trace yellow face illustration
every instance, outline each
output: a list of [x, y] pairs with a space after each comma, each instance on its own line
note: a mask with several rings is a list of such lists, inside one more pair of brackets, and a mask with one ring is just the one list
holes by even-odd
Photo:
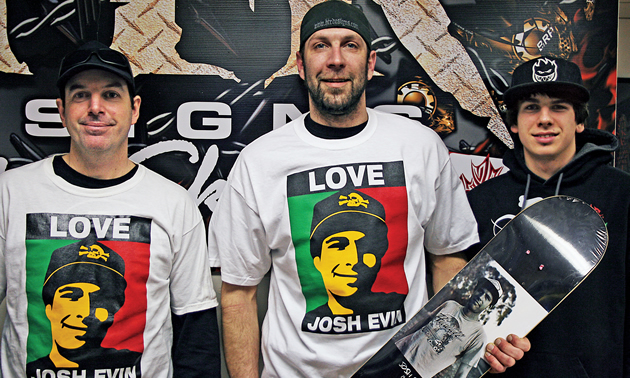
[[314, 262], [315, 267], [319, 270], [322, 275], [325, 286], [328, 292], [334, 295], [343, 297], [352, 295], [359, 289], [353, 284], [359, 279], [358, 274], [353, 268], [359, 263], [359, 259], [368, 267], [373, 267], [376, 263], [376, 256], [371, 253], [361, 254], [357, 247], [357, 241], [366, 236], [364, 233], [357, 231], [344, 231], [329, 236], [323, 240], [321, 250], [321, 256], [315, 257]]
[[89, 283], [71, 283], [59, 287], [55, 293], [52, 305], [47, 305], [45, 312], [51, 324], [52, 337], [55, 344], [65, 349], [75, 349], [82, 346], [86, 343], [82, 338], [88, 331], [88, 325], [83, 322], [94, 311], [94, 317], [102, 322], [108, 319], [109, 311], [104, 308], [98, 308], [92, 309], [90, 295], [100, 290], [99, 286]]

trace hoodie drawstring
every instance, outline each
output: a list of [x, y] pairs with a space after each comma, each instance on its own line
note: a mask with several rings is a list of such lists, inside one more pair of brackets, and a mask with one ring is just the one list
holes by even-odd
[[523, 195], [523, 200], [521, 208], [521, 211], [525, 209], [528, 195], [529, 189], [530, 188], [531, 176], [530, 174], [527, 174], [527, 181], [524, 194]]
[[[523, 201], [521, 207], [521, 211], [525, 209], [528, 197], [529, 188], [530, 188], [531, 179], [531, 175], [527, 173], [527, 180], [525, 190], [523, 196]], [[561, 184], [563, 177], [563, 173], [561, 172], [558, 178], [558, 179], [555, 191], [554, 196], [558, 196], [559, 194]]]
[[560, 173], [556, 187], [555, 194], [553, 195], [558, 196], [562, 179], [563, 177], [563, 173]]

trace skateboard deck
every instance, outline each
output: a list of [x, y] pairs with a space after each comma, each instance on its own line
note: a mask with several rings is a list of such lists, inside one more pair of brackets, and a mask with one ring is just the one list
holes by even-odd
[[607, 229], [602, 219], [594, 209], [579, 199], [566, 196], [556, 196], [539, 201], [520, 212], [443, 288], [415, 315], [369, 360], [355, 373], [353, 377], [403, 378], [460, 377], [477, 378], [489, 371], [489, 365], [482, 357], [487, 343], [510, 334], [525, 336], [573, 291], [596, 266], [605, 253], [608, 241]]

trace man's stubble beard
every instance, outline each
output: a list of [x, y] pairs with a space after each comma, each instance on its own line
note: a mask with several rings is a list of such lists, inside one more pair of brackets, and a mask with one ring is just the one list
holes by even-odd
[[356, 77], [351, 76], [350, 87], [350, 92], [344, 94], [344, 89], [338, 88], [330, 89], [326, 92], [322, 87], [322, 83], [317, 81], [316, 77], [313, 81], [308, 74], [308, 68], [304, 64], [305, 78], [305, 84], [313, 104], [317, 108], [320, 113], [336, 116], [350, 114], [356, 110], [367, 85], [367, 80], [368, 64], [366, 60], [365, 70]]

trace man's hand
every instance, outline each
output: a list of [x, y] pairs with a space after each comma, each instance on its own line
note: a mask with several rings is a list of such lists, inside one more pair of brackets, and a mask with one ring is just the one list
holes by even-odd
[[515, 365], [516, 361], [520, 360], [524, 355], [524, 353], [530, 351], [531, 345], [527, 338], [519, 338], [518, 336], [511, 334], [505, 339], [499, 338], [493, 343], [488, 344], [486, 348], [485, 358], [491, 366], [490, 373], [500, 373], [505, 372], [507, 368]]

